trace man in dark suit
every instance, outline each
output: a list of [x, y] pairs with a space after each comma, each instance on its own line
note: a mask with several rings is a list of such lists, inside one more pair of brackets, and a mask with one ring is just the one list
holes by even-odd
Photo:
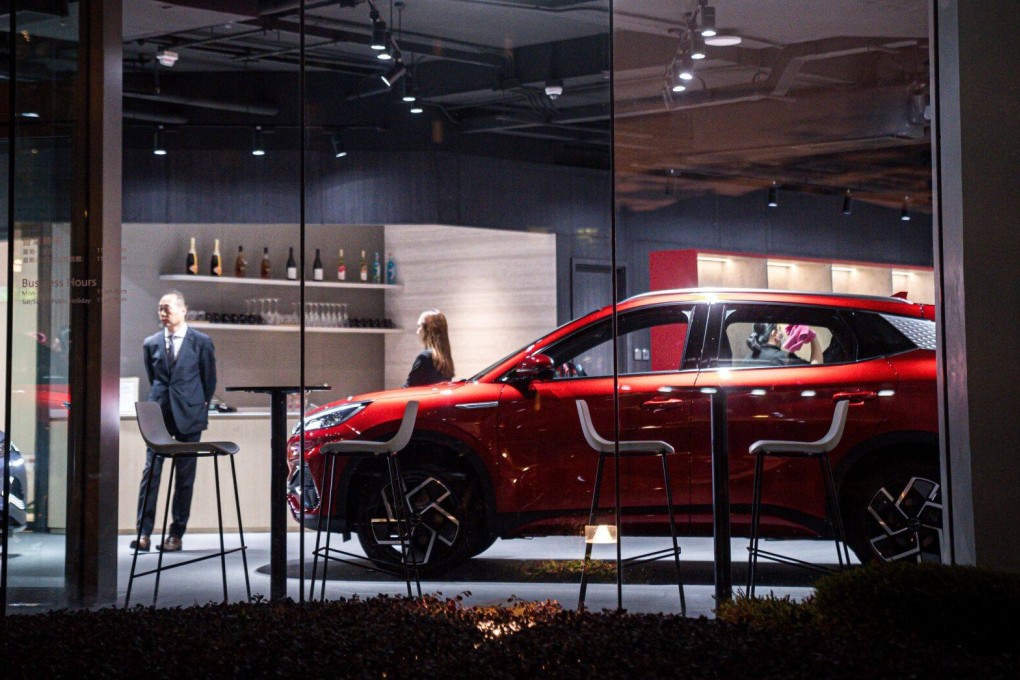
[[[143, 346], [144, 364], [151, 387], [148, 399], [161, 405], [166, 426], [172, 436], [180, 442], [197, 442], [208, 425], [208, 406], [216, 387], [216, 371], [214, 347], [210, 337], [187, 326], [185, 319], [187, 309], [183, 295], [177, 291], [169, 291], [159, 300], [158, 313], [163, 329], [145, 339]], [[172, 506], [172, 520], [169, 535], [159, 549], [167, 552], [180, 551], [190, 511], [197, 458], [185, 458], [177, 461]], [[138, 523], [141, 529], [137, 547], [140, 551], [148, 551], [155, 518], [156, 500], [163, 460], [155, 457], [151, 449], [147, 449], [145, 466], [139, 490]], [[147, 502], [143, 503], [147, 476], [151, 466], [155, 466]]]

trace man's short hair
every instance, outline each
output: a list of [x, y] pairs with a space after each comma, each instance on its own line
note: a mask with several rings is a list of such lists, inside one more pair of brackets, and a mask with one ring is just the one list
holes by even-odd
[[179, 291], [175, 289], [172, 289], [165, 292], [161, 297], [161, 299], [167, 297], [174, 297], [181, 307], [186, 307], [186, 303], [184, 295]]

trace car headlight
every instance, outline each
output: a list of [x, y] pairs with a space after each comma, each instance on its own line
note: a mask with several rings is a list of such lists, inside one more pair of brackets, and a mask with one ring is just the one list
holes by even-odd
[[[351, 402], [318, 412], [304, 419], [304, 429], [306, 433], [315, 430], [333, 427], [347, 421], [366, 407], [371, 402], [365, 401], [363, 402]], [[291, 430], [291, 436], [298, 434], [301, 428], [297, 425]]]

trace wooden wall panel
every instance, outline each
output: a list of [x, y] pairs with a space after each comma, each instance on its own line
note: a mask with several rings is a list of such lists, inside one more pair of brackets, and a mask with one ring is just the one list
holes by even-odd
[[386, 292], [386, 311], [405, 332], [400, 335], [385, 336], [385, 387], [401, 387], [421, 345], [415, 334], [418, 315], [425, 309], [439, 308], [448, 318], [457, 378], [466, 378], [512, 351], [551, 330], [557, 325], [556, 278], [556, 240], [553, 234], [534, 234], [438, 225], [386, 225], [385, 230], [386, 248], [396, 256], [398, 283], [403, 283], [403, 290]]

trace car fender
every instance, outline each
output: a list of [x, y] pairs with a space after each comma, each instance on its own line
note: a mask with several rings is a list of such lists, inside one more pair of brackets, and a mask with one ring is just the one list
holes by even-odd
[[900, 430], [902, 431], [889, 432], [878, 435], [861, 442], [843, 456], [833, 471], [838, 486], [856, 465], [876, 451], [886, 448], [901, 446], [919, 446], [937, 449], [939, 444], [938, 433], [920, 430]]

